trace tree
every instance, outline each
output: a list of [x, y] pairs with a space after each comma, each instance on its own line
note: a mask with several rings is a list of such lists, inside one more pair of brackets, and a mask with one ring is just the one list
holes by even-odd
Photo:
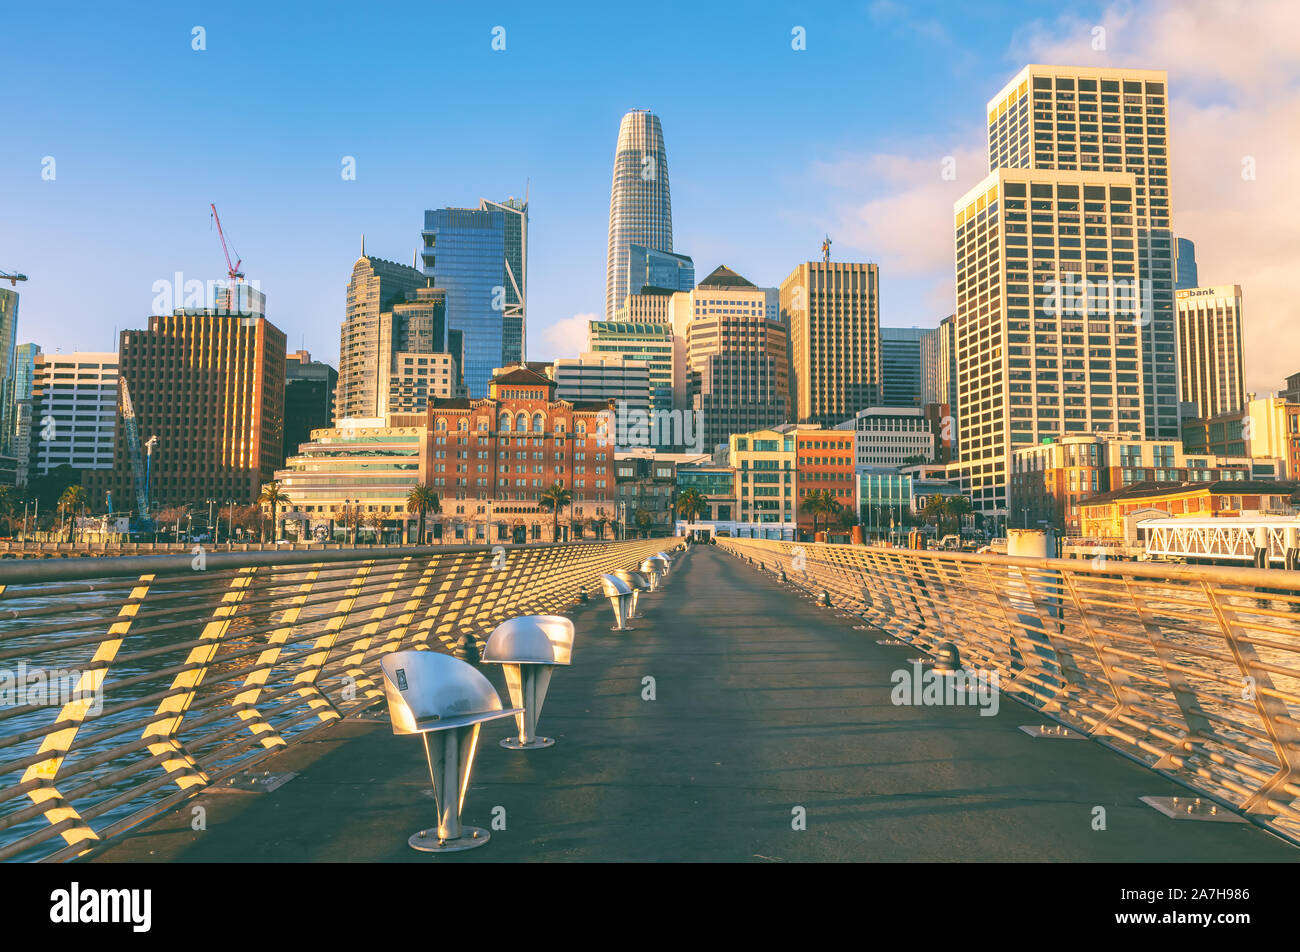
[[73, 538], [73, 532], [77, 515], [85, 511], [88, 506], [88, 496], [84, 488], [79, 485], [67, 487], [59, 498], [58, 506], [61, 512], [68, 516], [68, 528], [66, 541], [71, 542]]
[[838, 515], [843, 508], [839, 501], [827, 490], [814, 490], [805, 497], [800, 506], [801, 511], [813, 515], [813, 530], [814, 538], [818, 530], [818, 516], [826, 516], [828, 524], [831, 517]]
[[438, 514], [442, 511], [439, 497], [433, 487], [426, 483], [422, 483], [410, 488], [407, 497], [407, 511], [418, 514], [418, 544], [425, 544], [425, 533], [426, 513]]
[[972, 503], [964, 496], [959, 495], [947, 497], [944, 504], [945, 513], [954, 523], [958, 534], [960, 535], [961, 519], [972, 512]]
[[572, 504], [572, 494], [561, 482], [557, 481], [539, 495], [539, 504], [542, 509], [553, 513], [553, 540], [558, 542], [558, 522], [561, 509]]
[[649, 532], [653, 525], [653, 515], [647, 509], [641, 508], [635, 512], [635, 522], [643, 537], [648, 537]]
[[282, 490], [278, 481], [271, 481], [262, 486], [258, 499], [259, 504], [270, 507], [272, 530], [272, 541], [278, 540], [279, 536], [278, 515], [278, 506], [283, 505], [288, 505], [291, 501], [290, 497]]
[[364, 522], [366, 515], [362, 507], [351, 503], [347, 503], [333, 512], [333, 519], [344, 526], [349, 535], [349, 545], [356, 545], [357, 530]]
[[936, 525], [936, 530], [942, 526], [940, 525], [946, 514], [945, 499], [937, 494], [928, 498], [922, 514], [925, 522], [928, 523], [932, 520]]
[[706, 498], [695, 488], [687, 488], [679, 495], [676, 504], [677, 512], [688, 520], [689, 524], [693, 525], [698, 517], [707, 515], [709, 508]]

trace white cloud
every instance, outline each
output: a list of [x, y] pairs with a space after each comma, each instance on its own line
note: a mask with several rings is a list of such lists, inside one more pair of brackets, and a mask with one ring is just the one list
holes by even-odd
[[[572, 315], [541, 329], [542, 349], [544, 353], [536, 359], [553, 359], [561, 357], [575, 357], [581, 352], [586, 350], [588, 345], [588, 322], [601, 319], [598, 314], [586, 312]], [[530, 352], [530, 360], [534, 356]]]

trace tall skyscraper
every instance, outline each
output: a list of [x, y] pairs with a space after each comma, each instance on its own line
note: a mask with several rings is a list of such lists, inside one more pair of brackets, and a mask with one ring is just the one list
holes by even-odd
[[628, 287], [629, 295], [639, 294], [646, 287], [677, 291], [688, 291], [694, 287], [694, 267], [692, 259], [688, 256], [660, 251], [638, 244], [631, 244], [629, 250]]
[[882, 384], [880, 404], [884, 406], [895, 407], [919, 407], [923, 405], [922, 386], [921, 345], [927, 329], [917, 327], [880, 327]]
[[[171, 314], [150, 316], [148, 330], [122, 330], [119, 345], [119, 376], [129, 389], [141, 443], [157, 436], [152, 456], [149, 500], [156, 505], [200, 505], [207, 499], [248, 504], [254, 501], [262, 484], [271, 481], [282, 462], [286, 335], [261, 315], [232, 316], [209, 309], [180, 309]], [[105, 486], [114, 491], [115, 510], [134, 508], [132, 450], [119, 414], [116, 433], [114, 465]]]
[[1197, 264], [1195, 257], [1195, 245], [1190, 239], [1178, 237], [1176, 241], [1175, 268], [1175, 290], [1181, 290], [1199, 287]]
[[631, 246], [638, 245], [651, 250], [670, 253], [673, 249], [670, 190], [664, 138], [659, 118], [648, 110], [633, 110], [624, 115], [620, 124], [615, 156], [609, 214], [605, 318], [612, 321], [616, 308], [622, 305], [627, 295], [640, 289], [630, 286]]
[[297, 455], [299, 447], [310, 440], [312, 430], [331, 427], [334, 417], [334, 402], [338, 381], [338, 373], [333, 367], [323, 362], [312, 360], [309, 352], [300, 350], [286, 355], [283, 460]]
[[1206, 418], [1239, 411], [1245, 406], [1242, 322], [1242, 291], [1239, 285], [1183, 289], [1176, 291], [1181, 385], [1180, 400], [1196, 405], [1196, 418]]
[[[1124, 251], [1111, 250], [1117, 262], [1135, 252], [1144, 300], [1140, 322], [1145, 434], [1150, 439], [1179, 437], [1178, 379], [1173, 292], [1174, 264], [1170, 193], [1167, 78], [1164, 70], [1028, 65], [988, 102], [989, 168], [1132, 173], [1135, 185], [1128, 219], [1113, 222], [1131, 248]], [[1083, 219], [1089, 261], [1106, 253], [1093, 245], [1096, 223]], [[1060, 237], [1074, 241], [1077, 233], [1066, 231]], [[1090, 268], [1084, 275], [1090, 281], [1096, 276]]]
[[[947, 406], [949, 419], [947, 429], [948, 448], [953, 458], [959, 458], [958, 429], [956, 422], [958, 416], [957, 397], [958, 365], [955, 315], [950, 315], [941, 321], [938, 327], [926, 332], [921, 342], [922, 399], [926, 406]], [[945, 428], [941, 425], [941, 435]]]
[[422, 240], [423, 271], [436, 287], [446, 289], [447, 330], [461, 332], [464, 349], [463, 379], [471, 396], [485, 396], [494, 369], [524, 359], [526, 330], [527, 202], [493, 203], [482, 198], [477, 209], [447, 208], [426, 211]]
[[[32, 427], [35, 409], [33, 399], [37, 362], [41, 354], [41, 348], [36, 343], [26, 343], [15, 347], [14, 433], [15, 481], [18, 486], [26, 485], [31, 475], [31, 448], [34, 434]], [[110, 438], [113, 418], [110, 407]]]
[[704, 436], [703, 450], [708, 452], [734, 434], [785, 423], [790, 413], [788, 329], [783, 321], [768, 314], [768, 293], [726, 267], [719, 266], [692, 291], [673, 295], [675, 332], [684, 339], [687, 386], [691, 408], [700, 412]]
[[782, 283], [779, 290], [779, 318], [789, 326], [791, 410], [797, 421], [831, 427], [852, 417], [857, 411], [879, 403], [882, 378], [878, 266], [870, 263], [811, 261], [798, 265]]
[[348, 286], [346, 315], [341, 328], [340, 357], [337, 392], [334, 404], [336, 420], [352, 418], [374, 418], [383, 416], [382, 396], [386, 391], [386, 380], [381, 380], [380, 363], [380, 317], [404, 300], [407, 294], [427, 285], [428, 280], [418, 269], [364, 254], [363, 246], [363, 255], [357, 260]]
[[0, 288], [0, 485], [14, 485], [17, 478], [16, 445], [18, 441], [18, 412], [15, 373], [15, 354], [19, 296], [16, 290]]
[[[1064, 436], [1102, 431], [1142, 436], [1144, 429], [1141, 304], [1136, 281], [1141, 275], [1134, 251], [1135, 176], [1129, 172], [1063, 171], [1000, 168], [955, 203], [959, 441], [963, 489], [977, 510], [986, 512], [1007, 507], [1010, 458], [1016, 448]], [[1079, 233], [1085, 222], [1089, 237], [1086, 260]], [[1129, 289], [1124, 298], [1097, 289]]]

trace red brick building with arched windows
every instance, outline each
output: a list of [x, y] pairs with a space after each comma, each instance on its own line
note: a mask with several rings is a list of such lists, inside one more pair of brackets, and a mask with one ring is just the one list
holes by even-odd
[[556, 382], [520, 364], [502, 369], [491, 381], [487, 398], [431, 398], [427, 412], [428, 446], [426, 480], [440, 496], [445, 541], [550, 541], [554, 517], [538, 503], [540, 494], [557, 481], [572, 492], [572, 506], [560, 513], [560, 539], [610, 534], [616, 514], [616, 484], [614, 462], [614, 402], [576, 403], [555, 398]]

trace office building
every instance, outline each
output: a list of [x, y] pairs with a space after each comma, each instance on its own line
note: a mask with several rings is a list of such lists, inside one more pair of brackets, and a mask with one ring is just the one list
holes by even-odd
[[[29, 410], [32, 424], [27, 437], [27, 477], [42, 476], [63, 465], [79, 470], [111, 470], [114, 462], [116, 425], [119, 400], [119, 356], [110, 352], [96, 353], [84, 352], [41, 354], [37, 348], [31, 368]], [[97, 509], [104, 500], [90, 500]], [[22, 351], [35, 345], [23, 345]]]
[[1296, 507], [1291, 499], [1300, 488], [1300, 483], [1288, 482], [1227, 480], [1223, 481], [1161, 484], [1142, 483], [1105, 493], [1083, 501], [1080, 506], [1081, 533], [1086, 539], [1109, 540], [1130, 545], [1140, 544], [1142, 536], [1138, 526], [1144, 520], [1153, 518], [1184, 517], [1200, 519], [1219, 518], [1296, 517]]
[[674, 330], [684, 340], [686, 383], [691, 409], [696, 410], [704, 433], [704, 448], [726, 443], [731, 435], [784, 423], [789, 419], [790, 401], [787, 327], [783, 321], [770, 315], [769, 294], [725, 266], [720, 266], [690, 292], [673, 296]]
[[[855, 460], [855, 433], [843, 430], [823, 428], [814, 424], [800, 424], [792, 428], [795, 439], [795, 482], [797, 521], [801, 533], [811, 538], [815, 521], [818, 532], [828, 528], [828, 519], [824, 514], [815, 517], [804, 509], [804, 503], [810, 494], [817, 492], [829, 493], [849, 517], [856, 517]], [[837, 520], [831, 516], [829, 522], [834, 525]]]
[[880, 327], [881, 363], [881, 404], [888, 406], [907, 406], [920, 407], [924, 404], [921, 358], [922, 343], [927, 332], [925, 328]]
[[9, 288], [0, 288], [0, 485], [12, 486], [16, 484], [18, 472], [17, 454], [19, 441], [18, 398], [15, 361], [16, 337], [18, 317], [19, 293]]
[[607, 402], [576, 403], [556, 397], [556, 381], [525, 366], [503, 367], [493, 378], [486, 398], [432, 399], [427, 412], [433, 456], [428, 481], [438, 492], [449, 537], [458, 541], [489, 538], [500, 540], [552, 540], [553, 515], [539, 505], [539, 496], [556, 481], [572, 491], [573, 504], [560, 514], [560, 538], [581, 534], [587, 519], [612, 520], [615, 514], [614, 438], [608, 420], [613, 407]]
[[879, 403], [882, 378], [882, 361], [879, 316], [879, 272], [876, 264], [818, 261], [800, 263], [779, 286], [779, 315], [789, 328], [791, 411], [794, 420], [831, 427], [854, 415], [857, 411]]
[[[653, 409], [673, 409], [674, 359], [674, 336], [671, 324], [664, 322], [629, 321], [589, 321], [588, 352], [592, 356], [611, 356], [640, 361], [646, 365], [648, 378], [648, 402]], [[641, 295], [629, 296], [629, 301]]]
[[[736, 474], [729, 464], [708, 461], [677, 465], [677, 497], [690, 488], [696, 491], [704, 498], [706, 510], [697, 517], [696, 521], [713, 521], [730, 522], [736, 519], [737, 503], [735, 487]], [[681, 521], [690, 521], [681, 516]]]
[[1175, 259], [1175, 290], [1191, 289], [1199, 287], [1197, 265], [1195, 257], [1195, 247], [1193, 242], [1188, 239], [1179, 237], [1175, 239], [1176, 244]]
[[464, 382], [470, 395], [485, 395], [494, 368], [524, 359], [525, 344], [528, 204], [511, 199], [501, 204], [482, 199], [477, 209], [445, 208], [425, 211], [421, 256], [423, 272], [432, 286], [446, 291], [446, 325], [448, 333], [459, 332], [462, 338]]
[[651, 288], [670, 291], [690, 291], [694, 286], [694, 267], [692, 259], [687, 256], [659, 250], [639, 244], [634, 243], [628, 246], [628, 295], [634, 295], [646, 288]]
[[1140, 255], [1135, 254], [1134, 217], [1135, 176], [1129, 172], [1040, 171], [1001, 167], [955, 203], [958, 379], [958, 437], [962, 486], [977, 511], [990, 512], [1006, 509], [1010, 455], [1017, 447], [1080, 433], [1111, 432], [1140, 436], [1145, 433]]
[[[1109, 248], [1095, 247], [1103, 233], [1085, 210], [1083, 223], [1090, 255], [1111, 257], [1117, 263], [1136, 257], [1133, 277], [1138, 280], [1142, 303], [1139, 322], [1144, 434], [1149, 438], [1178, 438], [1180, 426], [1173, 285], [1174, 263], [1170, 189], [1167, 76], [1163, 70], [1028, 65], [988, 102], [989, 170], [1014, 169], [1048, 172], [1127, 174], [1133, 176], [1129, 209], [1107, 224], [1112, 241]], [[1035, 272], [1036, 294], [1048, 273]], [[1081, 275], [1092, 282], [1099, 276], [1091, 268]], [[1036, 180], [1046, 185], [1053, 179], [1041, 175]], [[1114, 245], [1114, 238], [1123, 238], [1123, 247]]]
[[957, 416], [957, 344], [955, 315], [949, 315], [940, 322], [939, 326], [925, 333], [921, 342], [922, 399], [925, 406], [943, 406], [947, 408], [939, 427], [939, 437], [946, 443], [949, 459], [957, 459], [959, 455]]
[[797, 500], [795, 478], [796, 459], [794, 427], [788, 423], [777, 427], [733, 434], [729, 438], [729, 464], [734, 472], [738, 522], [759, 528], [759, 537], [794, 540], [798, 529]]
[[854, 444], [854, 464], [858, 467], [896, 467], [914, 463], [935, 461], [935, 435], [931, 418], [923, 408], [905, 407], [870, 407], [857, 412], [851, 419], [836, 425], [835, 429], [851, 431]]
[[551, 376], [556, 382], [556, 398], [580, 404], [595, 402], [612, 403], [614, 410], [614, 436], [618, 447], [653, 445], [648, 418], [635, 416], [649, 411], [649, 367], [645, 362], [617, 355], [587, 352], [576, 358], [562, 358], [555, 361]]
[[[648, 457], [627, 457], [616, 460], [617, 507], [615, 519], [620, 527], [620, 534], [661, 536], [672, 535], [676, 519], [674, 507], [677, 493], [677, 465], [673, 460]], [[587, 528], [600, 529], [599, 523], [589, 523]]]
[[[415, 515], [407, 512], [407, 495], [412, 488], [426, 480], [431, 458], [426, 416], [422, 413], [381, 418], [347, 418], [334, 427], [313, 428], [308, 438], [297, 447], [274, 477], [290, 501], [279, 508], [283, 537], [298, 541], [339, 542], [363, 541], [368, 542], [402, 542], [416, 540]], [[426, 537], [435, 536], [436, 517], [426, 514]]]
[[333, 367], [323, 362], [313, 361], [308, 351], [300, 350], [286, 355], [284, 413], [284, 438], [282, 456], [285, 460], [297, 454], [299, 446], [309, 440], [313, 430], [330, 427], [334, 418], [334, 400], [339, 374]]
[[15, 470], [15, 484], [20, 487], [26, 486], [31, 474], [31, 456], [33, 413], [33, 392], [35, 381], [36, 362], [41, 353], [40, 347], [32, 342], [15, 347], [15, 364], [14, 409], [12, 417]]
[[1283, 397], [1256, 398], [1250, 393], [1242, 409], [1212, 417], [1184, 421], [1182, 444], [1188, 453], [1206, 453], [1220, 456], [1280, 459], [1284, 461], [1284, 476], [1288, 479], [1300, 479], [1300, 403], [1292, 402]]
[[667, 323], [671, 321], [670, 307], [672, 296], [677, 292], [655, 287], [647, 286], [627, 296], [622, 304], [615, 311], [614, 322], [649, 323]]
[[[668, 254], [673, 251], [671, 208], [668, 168], [662, 128], [659, 118], [649, 111], [634, 109], [625, 114], [620, 123], [614, 163], [610, 202], [604, 319], [613, 320], [615, 311], [629, 294], [637, 291], [630, 277], [633, 245]], [[673, 290], [681, 290], [680, 282]]]
[[1280, 461], [1254, 461], [1243, 455], [1231, 456], [1186, 452], [1180, 440], [1145, 440], [1135, 436], [1121, 439], [1112, 435], [1082, 434], [1018, 448], [1013, 452], [1009, 520], [1011, 526], [1034, 528], [1043, 522], [1070, 537], [1082, 534], [1081, 503], [1093, 497], [1139, 484], [1159, 484], [1276, 478], [1282, 475]]
[[405, 300], [408, 293], [427, 286], [428, 280], [418, 269], [364, 254], [356, 261], [347, 292], [347, 309], [341, 329], [337, 393], [335, 399], [335, 419], [383, 417], [386, 387], [380, 351], [380, 333], [381, 315]]
[[[224, 316], [211, 309], [181, 309], [172, 314], [151, 316], [146, 330], [122, 330], [119, 345], [120, 381], [130, 392], [141, 449], [154, 436], [149, 494], [150, 506], [201, 505], [206, 499], [249, 505], [282, 464], [286, 357], [285, 335], [263, 316]], [[134, 508], [133, 466], [147, 462], [135, 457], [119, 414], [114, 442], [114, 463], [110, 481], [117, 509]]]
[[1195, 416], [1202, 418], [1241, 411], [1245, 402], [1243, 354], [1242, 290], [1239, 285], [1182, 288], [1176, 291], [1180, 376], [1180, 400], [1195, 405]]

